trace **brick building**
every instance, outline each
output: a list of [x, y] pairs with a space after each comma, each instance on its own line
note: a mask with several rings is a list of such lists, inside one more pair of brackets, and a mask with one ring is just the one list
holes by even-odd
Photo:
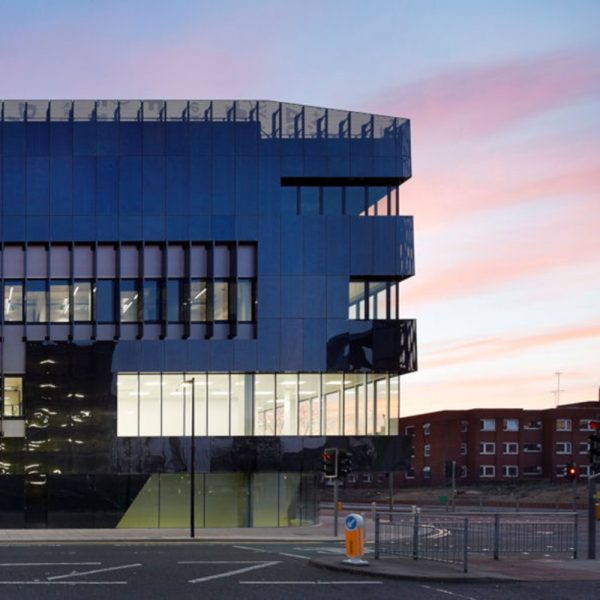
[[579, 478], [587, 478], [589, 471], [588, 439], [591, 432], [590, 421], [600, 420], [600, 401], [591, 401], [538, 410], [509, 408], [493, 409], [473, 409], [465, 411], [442, 411], [403, 418], [399, 420], [399, 432], [412, 436], [414, 452], [411, 470], [398, 477], [398, 484], [408, 487], [426, 485], [444, 485], [448, 483], [445, 466], [448, 461], [456, 461], [456, 476], [458, 484], [475, 482], [547, 479], [558, 481], [565, 479], [564, 471], [567, 464], [574, 463], [579, 467]]

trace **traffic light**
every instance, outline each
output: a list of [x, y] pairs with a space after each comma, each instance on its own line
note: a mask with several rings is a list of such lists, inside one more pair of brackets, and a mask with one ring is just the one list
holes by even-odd
[[326, 448], [322, 455], [322, 469], [323, 473], [326, 478], [338, 478], [338, 448]]
[[600, 473], [600, 421], [592, 421], [590, 424], [590, 428], [594, 430], [593, 434], [589, 436], [589, 451], [590, 469], [592, 473]]
[[578, 474], [578, 468], [575, 464], [571, 463], [565, 467], [565, 477], [570, 480], [573, 480], [577, 478]]
[[352, 453], [345, 450], [339, 450], [339, 473], [343, 476], [349, 474], [352, 470]]

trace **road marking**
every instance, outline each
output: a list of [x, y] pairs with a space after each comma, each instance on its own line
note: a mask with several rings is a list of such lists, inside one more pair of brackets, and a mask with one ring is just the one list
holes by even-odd
[[60, 575], [48, 577], [47, 580], [50, 581], [72, 577], [99, 573], [103, 572], [107, 572], [142, 566], [140, 563], [133, 563], [135, 564], [123, 565], [119, 566], [93, 570], [80, 572], [74, 572], [67, 574]]
[[276, 565], [280, 563], [280, 561], [270, 561], [257, 564], [244, 568], [217, 574], [195, 579], [188, 581], [191, 583], [196, 583], [203, 582], [215, 579], [229, 577], [234, 575], [243, 573], [258, 569]]
[[289, 553], [281, 552], [278, 554], [288, 557], [297, 558], [307, 560], [309, 559], [309, 557], [301, 555]]
[[259, 548], [247, 547], [249, 546], [234, 545], [233, 547], [238, 549], [249, 550], [256, 552], [266, 553], [267, 551], [263, 549]]
[[379, 585], [383, 583], [382, 581], [240, 581], [239, 584], [254, 585]]
[[101, 565], [101, 562], [40, 562], [36, 563], [0, 563], [0, 567], [9, 567], [32, 566], [86, 566]]
[[178, 564], [264, 564], [265, 561], [236, 560], [232, 560], [224, 561], [214, 560], [216, 561], [178, 561], [177, 565]]
[[425, 585], [421, 585], [423, 588], [442, 593], [458, 598], [462, 598], [466, 600], [477, 600], [476, 598], [456, 593], [440, 588], [436, 588], [429, 586]]
[[70, 586], [79, 585], [125, 585], [129, 582], [123, 581], [0, 581], [0, 585], [72, 585]]

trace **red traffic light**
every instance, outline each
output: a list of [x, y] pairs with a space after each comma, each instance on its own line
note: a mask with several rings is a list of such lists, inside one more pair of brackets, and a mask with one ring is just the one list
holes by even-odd
[[565, 472], [565, 476], [569, 479], [575, 479], [578, 475], [578, 469], [576, 465], [571, 464], [566, 466]]
[[600, 431], [600, 421], [596, 421], [592, 420], [589, 424], [590, 429], [596, 431]]

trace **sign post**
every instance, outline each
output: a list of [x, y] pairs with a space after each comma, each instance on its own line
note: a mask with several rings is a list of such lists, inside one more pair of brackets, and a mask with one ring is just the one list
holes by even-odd
[[345, 530], [346, 552], [347, 558], [342, 562], [358, 566], [365, 566], [369, 565], [368, 561], [363, 559], [364, 549], [364, 520], [362, 516], [357, 514], [349, 514], [345, 520]]

